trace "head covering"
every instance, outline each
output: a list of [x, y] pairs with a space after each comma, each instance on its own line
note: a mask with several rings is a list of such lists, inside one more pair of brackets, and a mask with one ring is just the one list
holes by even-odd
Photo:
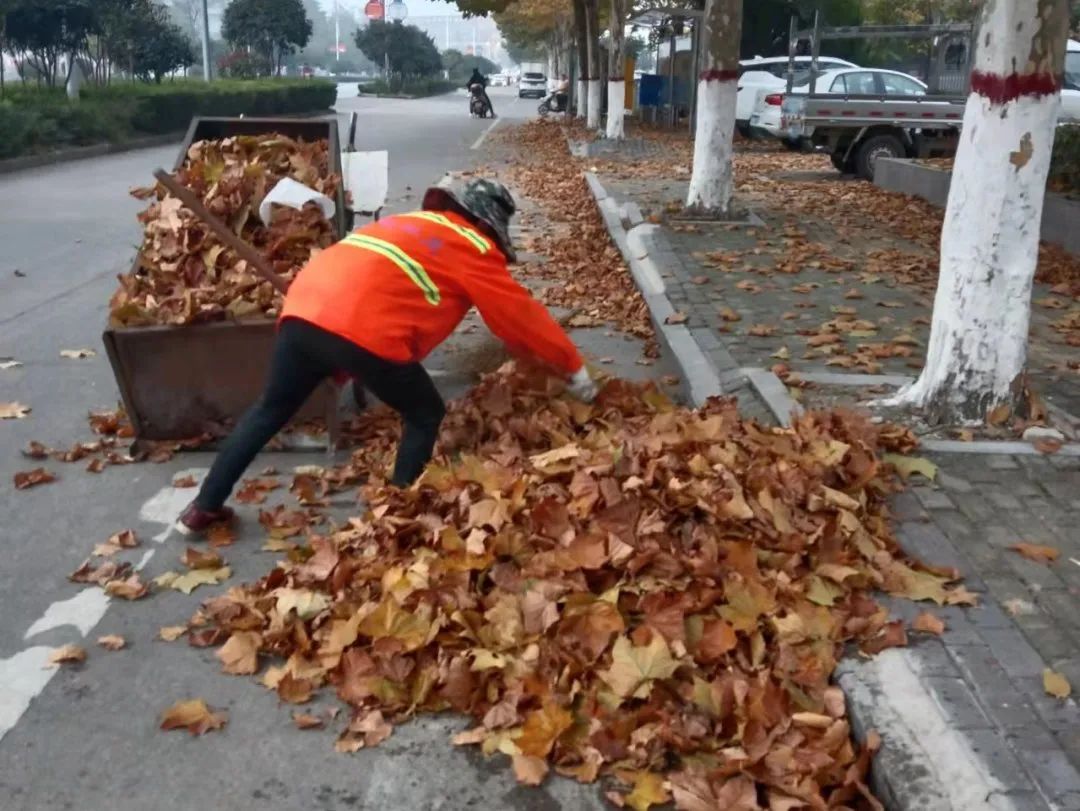
[[473, 179], [459, 192], [440, 187], [429, 188], [424, 196], [422, 206], [423, 210], [450, 210], [473, 221], [495, 240], [499, 248], [510, 262], [516, 261], [516, 254], [513, 249], [509, 232], [509, 222], [517, 209], [511, 193], [499, 182], [483, 179]]

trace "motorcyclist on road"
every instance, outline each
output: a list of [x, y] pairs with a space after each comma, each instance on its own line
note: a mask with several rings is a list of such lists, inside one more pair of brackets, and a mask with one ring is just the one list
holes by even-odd
[[474, 67], [471, 75], [466, 84], [466, 90], [470, 89], [474, 85], [480, 85], [481, 89], [481, 96], [485, 101], [492, 117], [495, 117], [495, 112], [489, 96], [488, 95], [486, 89], [488, 85], [488, 78], [479, 72], [478, 68]]

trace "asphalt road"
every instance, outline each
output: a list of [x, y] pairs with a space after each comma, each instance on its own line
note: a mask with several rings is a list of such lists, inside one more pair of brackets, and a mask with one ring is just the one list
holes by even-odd
[[[126, 191], [149, 180], [153, 168], [173, 163], [176, 147], [165, 147], [0, 176], [0, 359], [15, 358], [23, 366], [0, 371], [0, 402], [16, 400], [33, 408], [28, 418], [0, 423], [0, 809], [73, 809], [92, 811], [208, 809], [601, 809], [600, 791], [557, 778], [536, 791], [517, 787], [506, 765], [450, 745], [449, 736], [465, 722], [451, 717], [425, 718], [404, 726], [379, 748], [349, 756], [333, 753], [333, 732], [295, 730], [287, 707], [251, 679], [223, 675], [212, 652], [154, 640], [159, 627], [184, 622], [200, 602], [226, 586], [185, 595], [169, 591], [135, 603], [108, 600], [100, 590], [70, 583], [66, 578], [98, 543], [122, 528], [136, 529], [146, 578], [176, 567], [184, 547], [169, 524], [193, 493], [170, 485], [183, 470], [200, 476], [211, 461], [208, 453], [184, 453], [168, 463], [110, 467], [97, 476], [76, 465], [47, 462], [59, 481], [21, 492], [13, 489], [13, 473], [38, 465], [20, 457], [19, 449], [33, 439], [58, 448], [91, 437], [85, 418], [89, 410], [114, 406], [120, 398], [100, 340], [116, 275], [127, 270], [139, 237], [136, 202]], [[357, 148], [391, 151], [390, 211], [415, 207], [424, 188], [448, 172], [483, 162], [482, 134], [492, 123], [468, 118], [464, 93], [425, 101], [341, 99], [338, 113], [361, 112]], [[197, 696], [231, 714], [225, 731], [197, 738], [157, 730], [159, 714], [176, 701]], [[225, 550], [235, 584], [260, 576], [273, 564], [273, 556], [258, 551], [263, 538], [252, 507], [240, 509], [243, 530], [239, 542]], [[667, 371], [633, 365], [641, 347], [597, 329], [574, 334], [588, 354], [615, 357], [612, 372], [637, 376]], [[434, 354], [430, 362], [447, 397], [459, 395], [473, 373], [460, 364], [481, 336], [458, 338], [454, 351]], [[86, 664], [58, 671], [42, 667], [52, 647], [80, 643], [90, 652]], [[493, 91], [501, 123], [534, 113], [535, 105], [501, 88]], [[321, 463], [325, 454], [293, 452], [260, 457], [255, 468]], [[129, 648], [111, 654], [93, 645], [99, 634], [126, 636]], [[61, 349], [93, 347], [98, 355], [82, 360], [61, 359]]]

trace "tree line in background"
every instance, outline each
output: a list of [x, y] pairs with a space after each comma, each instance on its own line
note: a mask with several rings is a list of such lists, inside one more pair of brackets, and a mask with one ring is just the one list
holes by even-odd
[[[193, 45], [183, 31], [174, 23], [166, 5], [152, 0], [0, 0], [0, 52], [12, 53], [22, 79], [51, 87], [66, 82], [77, 64], [89, 80], [107, 85], [119, 69], [132, 78], [160, 82], [166, 74], [194, 63]], [[4, 83], [3, 62], [0, 58], [0, 91]]]

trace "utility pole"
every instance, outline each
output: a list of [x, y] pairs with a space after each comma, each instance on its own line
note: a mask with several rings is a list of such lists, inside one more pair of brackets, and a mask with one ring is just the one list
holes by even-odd
[[340, 61], [341, 42], [339, 14], [339, 0], [334, 0], [334, 11], [335, 33], [335, 61]]
[[210, 48], [210, 39], [208, 15], [208, 0], [202, 0], [201, 6], [202, 22], [202, 47], [203, 77], [206, 82], [211, 81], [211, 70], [210, 61], [211, 57]]

